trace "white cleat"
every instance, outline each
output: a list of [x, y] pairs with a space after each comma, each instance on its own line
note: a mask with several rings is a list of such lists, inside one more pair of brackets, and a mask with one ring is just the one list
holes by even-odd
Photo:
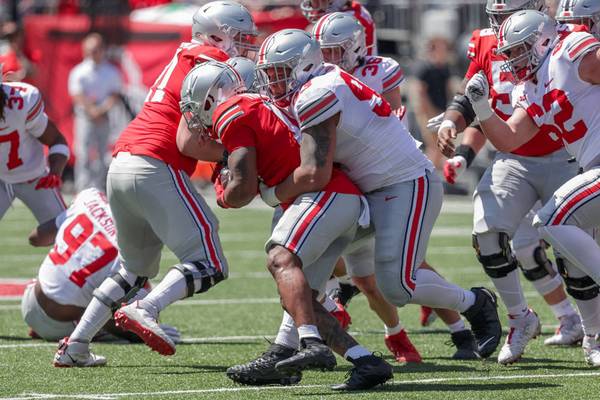
[[500, 351], [498, 357], [498, 363], [504, 365], [513, 363], [519, 360], [523, 354], [528, 343], [531, 340], [539, 335], [541, 331], [541, 326], [540, 321], [537, 315], [533, 310], [531, 310], [519, 321], [515, 321], [513, 326], [511, 326], [510, 330], [505, 342]]
[[585, 335], [582, 341], [582, 348], [584, 353], [584, 357], [588, 365], [595, 367], [600, 367], [600, 342], [598, 341], [596, 336], [591, 336]]
[[173, 355], [175, 352], [175, 344], [171, 338], [160, 326], [152, 314], [143, 308], [139, 307], [138, 300], [128, 305], [121, 307], [114, 315], [115, 325], [120, 328], [134, 333], [138, 336], [153, 350], [162, 355]]
[[89, 350], [89, 344], [80, 342], [69, 341], [68, 336], [59, 341], [59, 346], [53, 360], [53, 365], [56, 367], [94, 367], [106, 365], [106, 358], [92, 353]]
[[583, 340], [584, 335], [579, 314], [575, 314], [567, 315], [560, 318], [560, 325], [557, 329], [554, 335], [544, 340], [544, 344], [550, 346], [554, 345], [567, 346], [572, 346]]

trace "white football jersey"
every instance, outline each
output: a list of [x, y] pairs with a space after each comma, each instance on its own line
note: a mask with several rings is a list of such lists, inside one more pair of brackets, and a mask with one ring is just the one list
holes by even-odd
[[600, 114], [597, 107], [600, 102], [600, 86], [588, 84], [580, 79], [578, 70], [580, 62], [587, 53], [600, 47], [600, 42], [587, 32], [573, 32], [558, 43], [536, 73], [537, 82], [530, 80], [516, 86], [513, 96], [516, 100], [518, 106], [523, 107], [539, 127], [547, 132], [553, 140], [561, 140], [570, 154], [575, 157], [582, 168], [587, 169], [599, 163], [600, 159]]
[[404, 80], [404, 74], [402, 69], [398, 63], [393, 59], [388, 57], [367, 56], [362, 64], [354, 69], [351, 74], [372, 89], [381, 94], [384, 94], [398, 87]]
[[37, 139], [43, 134], [48, 123], [48, 118], [44, 111], [44, 103], [38, 88], [23, 82], [13, 83], [2, 83], [0, 88], [4, 91], [7, 100], [4, 110], [5, 116], [4, 120], [0, 120], [0, 179], [6, 183], [21, 183], [37, 178], [44, 174], [46, 167], [43, 146]]
[[313, 78], [301, 89], [294, 103], [294, 110], [302, 129], [316, 125], [340, 112], [340, 119], [337, 130], [334, 162], [341, 164], [344, 170], [355, 184], [365, 193], [393, 184], [415, 179], [423, 175], [427, 169], [433, 171], [433, 165], [419, 150], [415, 141], [401, 122], [392, 112], [390, 105], [375, 91], [338, 67], [330, 64], [325, 64], [322, 75]]
[[91, 300], [93, 291], [109, 276], [118, 269], [118, 254], [116, 240], [116, 230], [108, 203], [105, 194], [94, 188], [90, 188], [80, 192], [63, 216], [64, 220], [59, 228], [53, 248], [42, 263], [38, 276], [43, 292], [50, 298], [58, 303], [86, 307]]

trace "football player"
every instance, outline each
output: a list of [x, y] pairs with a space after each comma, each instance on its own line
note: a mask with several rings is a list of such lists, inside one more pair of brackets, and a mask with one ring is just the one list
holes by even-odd
[[[550, 306], [560, 325], [555, 334], [544, 342], [549, 345], [569, 345], [580, 341], [583, 336], [580, 319], [566, 295], [560, 277], [546, 256], [545, 247], [538, 232], [531, 225], [533, 214], [530, 210], [539, 200], [547, 201], [555, 189], [577, 174], [577, 167], [560, 143], [554, 140], [543, 130], [532, 141], [509, 153], [499, 151], [481, 179], [474, 194], [474, 219], [473, 242], [478, 259], [495, 286], [507, 309], [510, 331], [498, 356], [498, 363], [507, 364], [518, 361], [530, 340], [540, 334], [540, 320], [528, 306], [519, 278], [518, 267]], [[504, 57], [496, 52], [498, 41], [496, 35], [500, 24], [511, 14], [526, 9], [543, 9], [543, 0], [514, 0], [508, 1], [488, 0], [486, 7], [491, 28], [474, 31], [468, 49], [468, 56], [471, 60], [464, 83], [480, 70], [484, 70], [491, 88], [490, 93], [493, 108], [506, 120], [513, 112], [511, 93], [514, 86], [510, 74], [503, 70]], [[474, 118], [470, 105], [463, 94], [457, 94], [446, 112], [438, 133], [440, 149], [451, 158], [446, 161], [444, 172], [447, 181], [451, 183], [471, 164], [475, 155], [485, 144], [485, 138], [476, 126], [468, 126]], [[464, 131], [462, 143], [454, 152], [452, 140], [457, 131]], [[556, 253], [559, 267], [566, 261]]]
[[[357, 343], [316, 300], [318, 292], [323, 293], [325, 284], [332, 272], [335, 261], [354, 237], [360, 218], [368, 218], [366, 203], [359, 190], [342, 171], [335, 169], [330, 180], [322, 191], [304, 194], [281, 205], [283, 212], [274, 218], [272, 233], [265, 247], [268, 255], [268, 267], [277, 284], [283, 307], [298, 326], [299, 339], [294, 345], [273, 343], [265, 355], [247, 365], [229, 368], [227, 374], [234, 381], [247, 384], [292, 383], [299, 380], [301, 370], [309, 368], [332, 369], [336, 358], [322, 341], [354, 364], [353, 379], [362, 383], [352, 389], [368, 389], [391, 378], [391, 366]], [[216, 175], [217, 204], [225, 208], [237, 208], [245, 206], [257, 195], [260, 176], [261, 184], [274, 185], [286, 178], [300, 163], [299, 145], [300, 131], [293, 118], [269, 102], [267, 98], [254, 94], [239, 94], [244, 88], [238, 73], [226, 65], [215, 62], [201, 65], [190, 71], [183, 84], [181, 106], [190, 129], [206, 134], [210, 132], [212, 138], [221, 141], [228, 152], [227, 168]]]
[[[66, 209], [60, 190], [62, 174], [70, 153], [66, 140], [46, 114], [42, 95], [36, 87], [23, 82], [0, 82], [0, 120], [3, 126], [0, 136], [0, 219], [3, 217], [15, 198], [19, 198], [32, 211], [39, 224], [53, 219]], [[48, 147], [48, 157], [44, 157], [44, 147]]]
[[[390, 105], [393, 110], [402, 110], [400, 86], [404, 79], [403, 70], [396, 61], [387, 57], [367, 56], [364, 29], [354, 17], [341, 13], [332, 13], [324, 16], [314, 25], [313, 36], [320, 45], [324, 61], [337, 65], [380, 94]], [[458, 349], [452, 358], [461, 359], [472, 359], [478, 357], [474, 339], [470, 330], [466, 329], [464, 323], [454, 310], [436, 310], [447, 323], [452, 333], [452, 340]], [[402, 361], [406, 361], [406, 351], [395, 351], [394, 348], [403, 349], [408, 346], [403, 345], [405, 333], [402, 337], [403, 329], [394, 334], [389, 335], [392, 325], [386, 324], [386, 343], [392, 352]], [[377, 290], [374, 275], [367, 275], [363, 273], [353, 277], [356, 284], [363, 292]], [[432, 269], [424, 260], [421, 268]], [[353, 273], [359, 272], [353, 269]]]
[[257, 65], [259, 79], [264, 90], [281, 106], [288, 104], [292, 106], [302, 132], [301, 164], [288, 179], [275, 186], [261, 188], [261, 197], [272, 206], [302, 193], [320, 190], [330, 177], [333, 163], [339, 164], [367, 198], [371, 212], [371, 222], [375, 232], [374, 266], [377, 285], [389, 302], [400, 307], [409, 303], [452, 309], [463, 313], [470, 322], [482, 356], [489, 356], [498, 344], [501, 334], [494, 294], [485, 289], [476, 287], [469, 291], [449, 283], [433, 271], [419, 268], [424, 258], [430, 233], [441, 207], [442, 195], [441, 183], [434, 173], [432, 164], [419, 150], [415, 141], [397, 117], [393, 114], [389, 103], [377, 93], [337, 66], [323, 63], [319, 45], [310, 35], [302, 31], [290, 29], [281, 31], [268, 37], [261, 46]]
[[[559, 35], [555, 21], [539, 11], [527, 10], [512, 15], [500, 26], [498, 52], [508, 58], [503, 68], [518, 83], [513, 92], [515, 108], [509, 119], [504, 119], [489, 106], [489, 83], [481, 71], [472, 77], [466, 87], [466, 93], [486, 135], [500, 151], [511, 152], [539, 136], [540, 131], [558, 145], [564, 146], [570, 155], [575, 157], [583, 172], [573, 177], [557, 188], [534, 218], [534, 226], [539, 229], [544, 239], [571, 262], [558, 264], [569, 291], [575, 297], [581, 313], [584, 332], [583, 348], [586, 361], [592, 366], [600, 366], [600, 345], [596, 338], [600, 328], [598, 286], [600, 279], [600, 248], [586, 230], [600, 226], [600, 194], [599, 140], [600, 118], [595, 108], [600, 98], [600, 42], [588, 32], [575, 32], [568, 35]], [[533, 180], [548, 180], [561, 171], [553, 167], [557, 160], [548, 161], [543, 172], [527, 172]]]
[[[96, 188], [90, 188], [80, 192], [68, 209], [55, 218], [40, 225], [30, 234], [30, 242], [35, 246], [47, 246], [55, 243], [40, 267], [36, 281], [27, 287], [21, 302], [21, 307], [23, 319], [31, 329], [30, 336], [52, 341], [56, 341], [70, 335], [93, 296], [93, 291], [109, 276], [119, 269], [116, 244], [116, 230], [105, 194]], [[105, 325], [104, 330], [116, 336], [139, 341], [137, 337], [115, 328], [112, 320]], [[175, 328], [160, 325], [171, 337], [176, 339], [179, 335]], [[136, 297], [143, 298], [148, 293], [147, 288], [141, 288]]]
[[131, 298], [146, 280], [157, 275], [163, 244], [167, 245], [181, 262], [170, 269], [154, 291], [144, 299], [121, 308], [115, 314], [115, 324], [140, 336], [149, 347], [163, 355], [172, 355], [175, 351], [175, 345], [156, 322], [159, 312], [175, 301], [206, 291], [227, 277], [228, 267], [220, 245], [217, 219], [200, 195], [194, 190], [189, 177], [195, 169], [199, 152], [207, 159], [218, 161], [223, 157], [221, 146], [202, 146], [198, 138], [185, 129], [186, 123], [180, 112], [179, 105], [181, 85], [187, 72], [200, 62], [211, 60], [225, 60], [231, 56], [246, 55], [256, 49], [254, 42], [257, 32], [251, 16], [246, 8], [233, 1], [214, 1], [201, 7], [193, 16], [191, 43], [182, 43], [149, 92], [142, 110], [123, 132], [116, 143], [107, 181], [109, 203], [115, 220], [121, 267], [117, 273], [106, 279], [94, 293], [93, 298], [70, 338], [61, 341], [53, 365], [85, 367], [105, 364], [105, 358], [89, 352], [89, 341], [126, 299]]

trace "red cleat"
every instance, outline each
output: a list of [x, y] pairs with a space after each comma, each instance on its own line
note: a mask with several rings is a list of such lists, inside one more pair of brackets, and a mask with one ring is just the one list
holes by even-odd
[[351, 317], [350, 315], [346, 310], [343, 305], [336, 301], [337, 309], [337, 310], [330, 312], [331, 315], [337, 319], [344, 330], [347, 330], [352, 321], [351, 322]]
[[429, 307], [425, 306], [421, 306], [420, 323], [422, 327], [425, 327], [429, 326], [436, 320], [437, 316], [433, 311], [433, 309]]
[[411, 342], [407, 335], [406, 331], [403, 330], [396, 334], [389, 336], [385, 336], [385, 343], [387, 347], [394, 356], [397, 362], [406, 363], [410, 362], [415, 363], [421, 363], [422, 359], [418, 351]]

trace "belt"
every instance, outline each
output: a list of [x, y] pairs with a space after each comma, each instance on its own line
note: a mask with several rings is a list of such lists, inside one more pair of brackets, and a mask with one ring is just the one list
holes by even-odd
[[34, 292], [37, 302], [45, 313], [51, 318], [58, 321], [68, 322], [69, 321], [79, 320], [85, 309], [74, 305], [63, 305], [51, 299], [44, 294], [39, 281], [36, 281], [34, 288]]

